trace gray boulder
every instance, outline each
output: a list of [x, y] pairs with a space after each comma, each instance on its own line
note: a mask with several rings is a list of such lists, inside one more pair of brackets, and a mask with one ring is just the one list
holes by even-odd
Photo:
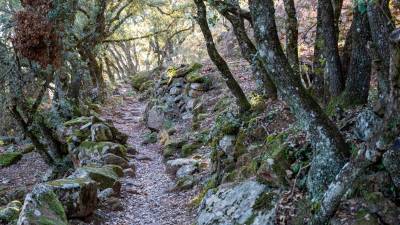
[[164, 123], [165, 117], [165, 115], [163, 111], [160, 107], [156, 106], [154, 106], [148, 111], [147, 120], [147, 127], [152, 130], [159, 131], [160, 131]]
[[184, 166], [194, 166], [196, 167], [198, 163], [198, 161], [193, 159], [185, 158], [178, 158], [180, 159], [171, 160], [167, 161], [166, 164], [166, 168], [167, 172], [173, 175], [175, 175], [180, 168]]
[[362, 112], [357, 116], [356, 124], [354, 130], [354, 132], [357, 138], [364, 141], [368, 141], [372, 136], [374, 136], [379, 129], [382, 125], [383, 120], [371, 110], [366, 110]]
[[235, 224], [258, 225], [271, 225], [275, 224], [275, 207], [277, 198], [277, 194], [273, 192], [266, 186], [255, 181], [250, 180], [245, 182], [236, 184], [232, 184], [228, 186], [220, 187], [216, 193], [213, 193], [210, 189], [199, 208], [199, 215], [197, 221], [197, 225], [230, 225]]

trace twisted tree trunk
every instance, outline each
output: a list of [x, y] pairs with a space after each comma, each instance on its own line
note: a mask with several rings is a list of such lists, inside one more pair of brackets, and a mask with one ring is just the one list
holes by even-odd
[[258, 49], [264, 65], [278, 89], [305, 131], [306, 131], [315, 151], [310, 170], [307, 183], [309, 191], [312, 197], [319, 198], [326, 189], [328, 184], [333, 180], [344, 164], [349, 148], [336, 126], [332, 123], [319, 106], [308, 93], [302, 85], [299, 76], [296, 76], [287, 59], [285, 56], [278, 37], [275, 21], [275, 12], [273, 0], [250, 0], [249, 3], [255, 29], [255, 34], [258, 45]]

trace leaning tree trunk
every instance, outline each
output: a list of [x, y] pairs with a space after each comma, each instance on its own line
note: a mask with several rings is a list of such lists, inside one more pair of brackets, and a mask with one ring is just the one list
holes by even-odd
[[273, 0], [250, 0], [249, 3], [255, 29], [255, 36], [258, 43], [259, 53], [263, 59], [263, 63], [282, 96], [287, 103], [305, 131], [306, 131], [315, 151], [310, 170], [307, 183], [310, 194], [314, 198], [319, 198], [330, 183], [342, 167], [349, 150], [349, 148], [344, 139], [334, 124], [332, 123], [319, 106], [308, 93], [302, 85], [299, 76], [295, 76], [294, 72], [285, 56], [278, 37], [275, 21], [275, 12]]
[[[243, 58], [251, 64], [252, 68], [252, 72], [257, 85], [258, 92], [263, 93], [267, 96], [273, 99], [277, 98], [276, 88], [271, 79], [269, 75], [263, 66], [261, 61], [257, 55], [257, 50], [255, 46], [247, 34], [244, 22], [244, 19], [237, 15], [232, 14], [227, 11], [227, 8], [222, 5], [218, 5], [219, 1], [213, 1], [212, 3], [213, 7], [228, 20], [229, 20], [231, 24], [237, 40], [239, 44]], [[236, 4], [237, 10], [240, 10], [240, 5]]]
[[218, 52], [215, 45], [212, 34], [208, 26], [206, 7], [203, 0], [194, 0], [197, 7], [197, 20], [199, 24], [206, 42], [208, 54], [224, 78], [228, 87], [232, 93], [235, 97], [238, 105], [243, 113], [244, 112], [250, 110], [251, 106], [249, 102], [242, 89], [235, 79], [228, 66], [226, 62]]
[[354, 26], [352, 30], [352, 34], [351, 39], [352, 45], [351, 49], [352, 49], [350, 62], [347, 77], [346, 88], [342, 98], [344, 105], [362, 105], [368, 103], [368, 98], [371, 74], [371, 59], [369, 54], [368, 43], [370, 39], [370, 31], [369, 27], [368, 18], [366, 12], [361, 12], [358, 8], [358, 3], [356, 3], [353, 12], [353, 22]]
[[379, 97], [376, 108], [376, 111], [382, 112], [386, 111], [387, 102], [386, 101], [389, 95], [389, 70], [390, 64], [388, 59], [390, 58], [390, 50], [389, 36], [394, 27], [390, 15], [390, 11], [388, 7], [389, 0], [377, 0], [375, 1], [369, 1], [368, 10], [367, 9], [368, 15], [369, 23], [371, 30], [372, 39], [374, 44], [373, 47], [377, 53], [373, 60], [377, 68], [376, 69], [378, 73], [378, 85]]

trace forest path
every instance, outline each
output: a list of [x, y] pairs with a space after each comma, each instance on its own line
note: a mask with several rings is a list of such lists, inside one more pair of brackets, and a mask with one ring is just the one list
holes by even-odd
[[189, 204], [191, 198], [189, 193], [170, 191], [174, 185], [173, 181], [166, 172], [163, 160], [161, 146], [157, 144], [142, 145], [145, 134], [148, 131], [141, 121], [146, 107], [146, 102], [140, 102], [134, 97], [128, 96], [129, 88], [125, 87], [121, 92], [123, 99], [123, 103], [113, 107], [106, 108], [103, 112], [103, 117], [112, 120], [115, 126], [123, 132], [129, 135], [128, 143], [136, 148], [138, 152], [136, 156], [130, 159], [136, 164], [136, 177], [125, 177], [122, 179], [121, 200], [123, 207], [123, 211], [105, 211], [105, 220], [104, 224], [111, 225], [189, 225], [193, 224], [194, 216]]

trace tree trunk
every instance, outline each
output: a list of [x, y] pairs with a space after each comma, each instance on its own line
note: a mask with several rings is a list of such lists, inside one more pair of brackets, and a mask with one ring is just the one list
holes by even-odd
[[376, 107], [376, 111], [384, 112], [387, 105], [387, 99], [389, 95], [389, 70], [390, 64], [388, 59], [390, 58], [390, 50], [389, 36], [394, 27], [390, 17], [390, 11], [388, 7], [389, 1], [387, 0], [378, 0], [374, 1], [369, 1], [368, 10], [367, 9], [368, 15], [369, 23], [371, 30], [372, 39], [374, 44], [373, 48], [377, 54], [373, 60], [376, 67], [378, 74], [378, 84], [379, 98]]
[[[379, 129], [374, 131], [376, 135], [373, 135], [373, 139], [366, 146], [366, 150], [361, 149], [356, 159], [351, 161], [345, 165], [335, 179], [329, 186], [329, 188], [323, 196], [319, 209], [315, 215], [311, 224], [316, 225], [325, 224], [334, 215], [340, 204], [342, 198], [348, 190], [353, 185], [360, 175], [364, 173], [367, 167], [379, 161], [384, 152], [380, 152], [376, 147], [378, 141], [381, 141], [384, 136], [398, 137], [399, 131], [397, 127], [392, 130], [392, 126], [388, 126], [398, 115], [400, 111], [400, 72], [399, 68], [400, 62], [400, 29], [399, 29], [390, 35], [391, 45], [389, 65], [390, 69], [390, 84], [389, 89], [390, 96], [388, 100], [390, 107], [385, 108], [388, 110], [385, 114], [384, 123], [380, 131]], [[400, 143], [394, 143], [388, 150], [399, 151], [398, 147]]]
[[215, 45], [211, 32], [208, 26], [206, 7], [203, 0], [194, 0], [197, 7], [197, 20], [199, 24], [206, 42], [208, 54], [221, 73], [225, 80], [228, 87], [232, 93], [236, 98], [237, 103], [243, 113], [244, 112], [250, 110], [251, 106], [244, 93], [242, 89], [233, 76], [226, 62], [218, 52]]
[[110, 80], [114, 85], [115, 83], [115, 77], [113, 72], [111, 68], [111, 66], [112, 68], [111, 63], [107, 56], [104, 56], [104, 62], [106, 66], [107, 73]]
[[[257, 85], [257, 89], [259, 93], [265, 93], [266, 96], [274, 99], [277, 97], [276, 88], [271, 79], [269, 75], [263, 66], [260, 60], [257, 55], [257, 50], [255, 46], [247, 34], [243, 18], [239, 16], [230, 14], [225, 8], [217, 4], [217, 2], [213, 2], [213, 6], [226, 18], [229, 20], [233, 28], [233, 30], [238, 41], [242, 56], [246, 60], [251, 64], [252, 68], [252, 72]], [[240, 9], [238, 4], [235, 6]]]
[[336, 127], [329, 119], [318, 105], [303, 87], [299, 76], [296, 76], [287, 59], [285, 56], [278, 37], [275, 21], [275, 12], [273, 0], [250, 0], [249, 3], [255, 29], [255, 35], [259, 48], [259, 53], [263, 60], [263, 63], [282, 96], [287, 103], [305, 131], [306, 131], [315, 151], [310, 170], [307, 183], [309, 192], [313, 198], [319, 198], [328, 185], [340, 170], [349, 151], [349, 147]]
[[335, 20], [334, 9], [331, 0], [320, 0], [318, 6], [318, 10], [322, 11], [323, 15], [321, 18], [322, 31], [322, 44], [323, 58], [325, 62], [324, 76], [325, 90], [328, 91], [326, 95], [328, 99], [332, 97], [336, 97], [340, 95], [344, 88], [344, 82], [341, 69], [341, 65], [339, 53], [338, 48], [338, 43], [337, 28], [335, 25]]
[[[325, 5], [331, 1], [327, 0], [318, 0], [317, 19], [316, 37], [315, 41], [314, 50], [314, 59], [313, 63], [314, 79], [314, 87], [316, 96], [321, 96], [322, 100], [326, 100], [327, 96], [326, 88], [330, 88], [323, 84], [325, 83], [329, 83], [324, 76], [324, 69], [326, 65], [324, 54], [326, 47], [325, 43], [324, 30], [326, 25], [323, 20], [326, 15], [326, 11], [328, 10]], [[334, 22], [330, 21], [328, 26], [330, 26], [331, 30], [333, 25], [334, 27], [336, 37], [336, 41], [338, 38], [339, 32], [338, 26], [343, 0], [334, 0], [330, 4], [330, 14], [334, 13]], [[337, 40], [335, 45], [337, 46]], [[341, 81], [344, 82], [344, 79]]]
[[120, 80], [121, 78], [126, 76], [125, 73], [124, 67], [121, 65], [121, 61], [119, 59], [117, 55], [117, 53], [115, 53], [111, 47], [110, 45], [108, 48], [108, 50], [114, 59], [115, 63], [116, 61], [116, 67], [117, 65], [119, 72], [120, 70], [119, 76]]
[[300, 73], [299, 68], [298, 45], [298, 23], [296, 14], [296, 10], [294, 0], [284, 0], [284, 5], [286, 13], [286, 54], [290, 64], [296, 73]]
[[358, 4], [357, 2], [353, 12], [353, 21], [354, 27], [352, 30], [352, 38], [351, 36], [352, 45], [351, 50], [352, 48], [350, 63], [347, 76], [346, 88], [343, 96], [343, 100], [345, 105], [362, 105], [368, 103], [368, 98], [371, 74], [371, 60], [368, 49], [368, 43], [370, 39], [370, 33], [367, 14], [358, 10]]

